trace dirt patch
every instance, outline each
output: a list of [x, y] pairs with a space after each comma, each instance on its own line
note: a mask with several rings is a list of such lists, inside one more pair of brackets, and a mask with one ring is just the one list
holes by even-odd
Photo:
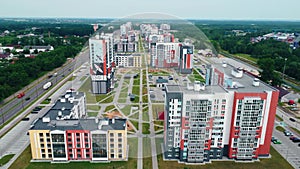
[[124, 117], [117, 111], [110, 111], [112, 112], [108, 112], [104, 114], [105, 116], [106, 117], [112, 119], [110, 118], [119, 117]]

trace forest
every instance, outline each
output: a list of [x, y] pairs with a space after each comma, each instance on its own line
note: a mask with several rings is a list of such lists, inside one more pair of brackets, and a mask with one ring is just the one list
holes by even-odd
[[[24, 55], [26, 51], [19, 54], [14, 51], [7, 50], [4, 52], [11, 52], [16, 54], [17, 58], [9, 61], [1, 61], [0, 72], [0, 102], [7, 97], [11, 95], [45, 74], [61, 66], [66, 62], [67, 58], [73, 58], [79, 53], [93, 31], [91, 26], [87, 24], [71, 24], [65, 23], [55, 24], [30, 22], [30, 23], [25, 22], [17, 23], [19, 22], [6, 21], [0, 20], [0, 23], [7, 23], [5, 24], [0, 24], [0, 32], [7, 30], [12, 31], [8, 35], [0, 37], [0, 42], [3, 46], [7, 45], [14, 46], [18, 48], [22, 48], [27, 45], [52, 45], [55, 49], [52, 51], [41, 53], [36, 53], [35, 58], [25, 58]], [[37, 35], [38, 36], [17, 38], [17, 35], [24, 35], [30, 33]], [[32, 27], [38, 28], [33, 30]]]

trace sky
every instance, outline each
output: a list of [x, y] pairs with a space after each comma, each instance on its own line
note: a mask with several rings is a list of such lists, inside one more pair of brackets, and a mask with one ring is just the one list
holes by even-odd
[[290, 0], [286, 1], [280, 0], [179, 0], [99, 0], [3, 0], [0, 4], [0, 17], [4, 18], [9, 17], [36, 17], [40, 18], [46, 17], [50, 18], [54, 17], [73, 18], [121, 18], [131, 16], [131, 15], [151, 12], [160, 13], [173, 16], [184, 19], [202, 19], [225, 20], [295, 20], [300, 21], [299, 6], [300, 8], [300, 0]]

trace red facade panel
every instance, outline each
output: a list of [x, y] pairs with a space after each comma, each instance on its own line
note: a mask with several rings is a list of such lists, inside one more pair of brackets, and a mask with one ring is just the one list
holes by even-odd
[[[92, 156], [91, 151], [91, 145], [90, 132], [87, 130], [68, 130], [66, 131], [67, 149], [68, 159], [71, 160], [82, 160], [87, 159], [85, 160], [90, 160]], [[88, 147], [85, 146], [88, 145]], [[87, 143], [86, 141], [87, 139]]]
[[[229, 144], [229, 148], [228, 152], [229, 158], [235, 158], [231, 155], [234, 153], [234, 148], [232, 148], [232, 140], [233, 138], [237, 138], [239, 137], [234, 134], [237, 132], [238, 132], [235, 128], [235, 123], [234, 125], [236, 110], [237, 112], [236, 107], [238, 100], [242, 100], [246, 97], [259, 97], [264, 100], [268, 99], [267, 98], [267, 93], [239, 93], [235, 92], [234, 95], [233, 105], [232, 114], [230, 131]], [[275, 98], [276, 106], [275, 104], [275, 109], [276, 111], [276, 107], [278, 98], [276, 100]], [[272, 130], [273, 126], [272, 125], [271, 132], [271, 136], [272, 134]], [[273, 125], [274, 123], [274, 118], [273, 120]], [[268, 147], [270, 148], [270, 144], [269, 145]], [[259, 137], [261, 134], [260, 132]], [[260, 148], [261, 147], [257, 148], [260, 149]], [[258, 150], [256, 151], [261, 151], [259, 150]], [[273, 97], [272, 100], [273, 102]], [[270, 143], [270, 141], [268, 142]], [[275, 118], [275, 115], [274, 116]], [[270, 138], [271, 140], [271, 137]]]

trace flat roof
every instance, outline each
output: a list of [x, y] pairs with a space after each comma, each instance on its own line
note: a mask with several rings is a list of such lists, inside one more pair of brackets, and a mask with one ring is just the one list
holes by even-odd
[[[31, 130], [51, 130], [49, 131], [58, 130], [63, 130], [61, 131], [70, 130], [91, 130], [89, 131], [98, 130], [106, 131], [111, 130], [125, 130], [127, 124], [126, 123], [127, 119], [100, 119], [96, 120], [95, 118], [89, 119], [78, 119], [58, 120], [52, 120], [49, 122], [43, 122], [42, 118], [39, 118], [30, 129]], [[107, 121], [106, 125], [100, 125], [101, 121], [105, 121], [103, 120]]]
[[243, 72], [243, 74], [241, 78], [238, 78], [234, 76], [231, 74], [232, 70], [234, 70], [238, 68], [228, 63], [225, 63], [228, 65], [225, 67], [222, 66], [223, 62], [221, 59], [214, 59], [215, 63], [211, 66], [213, 67], [220, 71], [224, 73], [224, 84], [225, 82], [226, 77], [231, 79], [232, 82], [236, 82], [237, 87], [235, 88], [225, 88], [226, 90], [231, 91], [242, 92], [246, 93], [259, 92], [259, 93], [267, 91], [276, 91], [277, 89], [259, 80], [259, 86], [255, 86], [253, 85], [253, 81], [255, 77], [245, 72]]

